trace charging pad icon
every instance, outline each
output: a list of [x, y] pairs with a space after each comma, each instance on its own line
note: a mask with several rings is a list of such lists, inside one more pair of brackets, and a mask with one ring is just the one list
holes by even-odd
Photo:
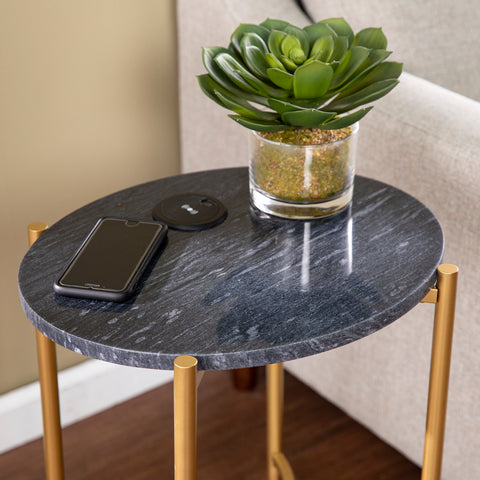
[[196, 231], [208, 229], [220, 224], [224, 221], [227, 216], [227, 211], [223, 204], [217, 199], [208, 195], [193, 193], [187, 193], [168, 197], [162, 200], [153, 208], [152, 213], [153, 219], [167, 224], [169, 228], [185, 231]]

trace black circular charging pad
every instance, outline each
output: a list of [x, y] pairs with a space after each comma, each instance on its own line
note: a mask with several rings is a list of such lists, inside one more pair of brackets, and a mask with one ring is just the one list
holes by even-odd
[[153, 208], [152, 215], [155, 220], [163, 222], [167, 224], [169, 228], [185, 231], [197, 231], [207, 229], [215, 226], [223, 222], [227, 216], [227, 210], [219, 200], [207, 195], [190, 193], [171, 196], [162, 200]]

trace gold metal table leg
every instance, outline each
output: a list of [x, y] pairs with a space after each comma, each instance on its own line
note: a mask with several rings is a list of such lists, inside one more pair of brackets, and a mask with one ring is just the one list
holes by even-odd
[[[42, 408], [44, 436], [44, 451], [46, 475], [47, 480], [64, 480], [64, 470], [59, 402], [55, 344], [36, 329], [36, 340]], [[48, 227], [43, 223], [37, 222], [29, 225], [28, 230], [29, 245], [31, 246]]]
[[282, 452], [282, 433], [283, 417], [284, 395], [284, 374], [282, 362], [275, 364], [267, 365], [266, 369], [267, 373], [267, 452], [268, 480], [294, 480], [293, 472], [286, 458]]
[[175, 480], [197, 480], [197, 360], [191, 356], [180, 356], [175, 359], [174, 364], [174, 444]]
[[44, 439], [44, 451], [46, 474], [47, 480], [63, 480], [64, 476], [64, 470], [62, 444], [62, 433], [61, 429], [57, 375], [55, 343], [50, 340], [37, 330], [36, 335], [37, 352], [42, 404]]
[[[447, 264], [439, 265], [437, 279], [437, 298], [433, 297], [436, 301], [429, 388], [427, 417], [422, 474], [422, 480], [440, 480], [441, 473], [446, 412], [453, 330], [458, 271], [458, 267]], [[428, 294], [424, 301], [429, 301]]]

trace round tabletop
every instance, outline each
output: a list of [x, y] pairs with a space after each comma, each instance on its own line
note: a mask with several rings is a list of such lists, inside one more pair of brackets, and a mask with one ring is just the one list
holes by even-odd
[[[23, 260], [19, 272], [19, 293], [26, 315], [38, 330], [58, 344], [87, 356], [119, 364], [169, 370], [177, 356], [187, 354], [197, 357], [199, 370], [240, 368], [270, 364], [307, 356], [341, 346], [373, 333], [397, 319], [420, 302], [435, 282], [437, 268], [443, 256], [443, 233], [434, 215], [421, 203], [406, 193], [380, 182], [356, 176], [352, 207], [330, 218], [313, 221], [291, 221], [269, 217], [251, 209], [249, 202], [247, 168], [233, 168], [180, 175], [135, 186], [100, 199], [70, 214], [49, 228], [29, 250]], [[199, 193], [216, 197], [229, 211], [224, 222], [210, 229], [193, 232], [169, 230], [167, 246], [153, 261], [144, 275], [132, 299], [123, 303], [68, 298], [54, 293], [53, 285], [99, 217], [112, 216], [150, 220], [153, 207], [162, 199], [179, 193]]]

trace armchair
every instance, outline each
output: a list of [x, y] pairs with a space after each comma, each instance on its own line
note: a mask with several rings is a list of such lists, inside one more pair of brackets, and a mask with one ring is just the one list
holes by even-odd
[[[193, 1], [179, 0], [177, 6], [179, 48], [182, 166], [183, 172], [247, 164], [246, 132], [226, 116], [226, 112], [205, 97], [197, 86], [195, 75], [203, 72], [200, 46], [225, 44], [236, 25], [241, 22], [259, 22], [267, 17], [284, 19], [300, 26], [328, 17], [344, 16], [355, 29], [373, 25], [382, 26], [390, 40], [395, 60], [406, 62], [400, 85], [377, 104], [361, 124], [358, 151], [358, 173], [390, 183], [414, 195], [431, 209], [440, 221], [446, 236], [445, 261], [459, 265], [461, 274], [457, 302], [442, 478], [450, 480], [480, 478], [480, 461], [477, 454], [480, 448], [480, 404], [474, 395], [480, 390], [478, 351], [480, 347], [480, 317], [475, 313], [478, 300], [476, 286], [480, 272], [480, 214], [480, 129], [480, 84], [478, 80], [480, 57], [472, 52], [473, 36], [480, 27], [480, 14], [472, 0], [463, 0], [454, 4], [441, 0], [434, 6], [430, 2], [365, 0], [361, 2], [343, 0], [305, 0], [301, 3], [290, 0], [271, 2], [220, 0]], [[369, 338], [326, 353], [286, 364], [288, 370], [418, 464], [422, 463], [432, 328], [432, 306], [419, 305], [399, 321], [377, 333], [375, 341]]]

